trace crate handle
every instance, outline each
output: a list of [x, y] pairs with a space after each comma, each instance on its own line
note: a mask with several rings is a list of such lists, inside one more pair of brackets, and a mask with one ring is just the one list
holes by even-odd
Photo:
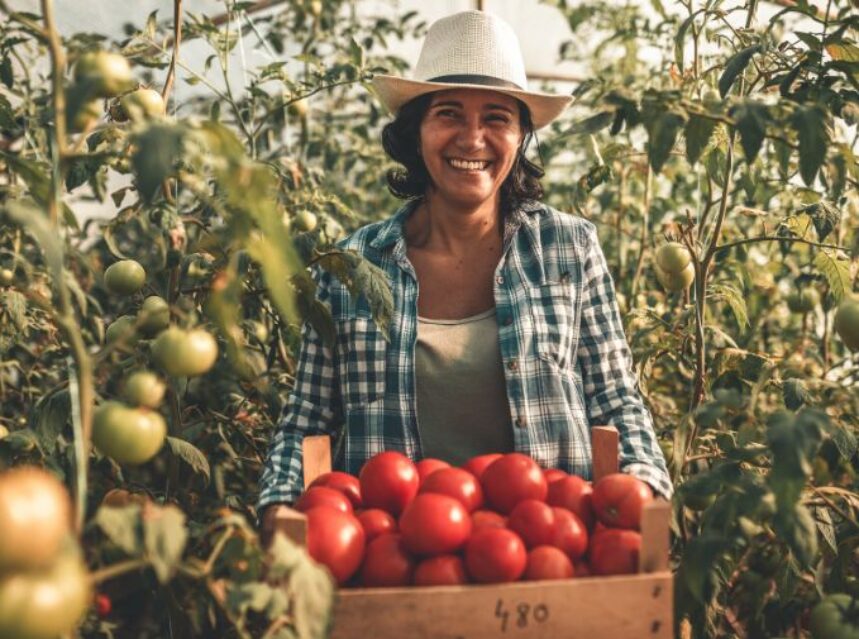
[[316, 478], [325, 473], [330, 472], [332, 468], [330, 436], [326, 435], [320, 435], [316, 436], [308, 436], [304, 437], [302, 446], [303, 462], [303, 470], [304, 484], [305, 490]]

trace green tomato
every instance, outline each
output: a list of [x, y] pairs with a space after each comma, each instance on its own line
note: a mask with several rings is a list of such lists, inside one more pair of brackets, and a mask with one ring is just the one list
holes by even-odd
[[691, 254], [687, 248], [682, 244], [677, 242], [670, 242], [659, 247], [656, 253], [656, 263], [660, 269], [668, 273], [678, 273], [687, 268], [691, 261]]
[[121, 464], [136, 465], [145, 463], [154, 457], [164, 444], [167, 432], [166, 422], [158, 412], [145, 408], [133, 408], [116, 401], [106, 401], [97, 408], [93, 416], [93, 443], [103, 453]]
[[834, 319], [834, 327], [844, 343], [851, 351], [859, 350], [859, 297], [853, 296], [843, 301], [838, 307]]
[[787, 304], [789, 309], [795, 313], [807, 313], [813, 311], [816, 306], [820, 303], [820, 295], [816, 288], [804, 288], [797, 292], [791, 293], [787, 298]]
[[116, 341], [120, 340], [124, 342], [126, 346], [133, 346], [138, 342], [139, 338], [135, 327], [136, 323], [136, 317], [129, 315], [123, 315], [118, 318], [107, 327], [105, 334], [106, 343], [110, 344]]
[[154, 409], [158, 407], [163, 400], [166, 389], [164, 382], [155, 374], [149, 371], [137, 371], [128, 377], [123, 387], [122, 396], [125, 401], [134, 406], [141, 406]]
[[184, 330], [177, 327], [170, 327], [159, 334], [152, 344], [152, 354], [155, 361], [160, 367], [170, 375], [176, 377], [191, 377], [201, 375], [211, 369], [217, 359], [218, 347], [215, 338], [207, 331], [199, 328]]
[[19, 639], [55, 639], [72, 633], [91, 603], [92, 595], [90, 579], [86, 569], [78, 557], [65, 557], [56, 562], [48, 570], [15, 572], [0, 577], [0, 637]]
[[288, 113], [301, 119], [306, 119], [309, 109], [309, 105], [306, 98], [302, 98], [289, 104], [287, 108]]
[[108, 290], [114, 293], [122, 295], [130, 295], [135, 293], [143, 287], [146, 277], [146, 273], [143, 267], [136, 260], [122, 260], [109, 266], [104, 273], [104, 283]]
[[689, 262], [680, 272], [671, 272], [663, 270], [657, 263], [655, 267], [658, 282], [668, 291], [679, 291], [687, 289], [695, 279], [695, 272], [693, 263]]
[[154, 89], [140, 88], [121, 97], [119, 101], [120, 108], [116, 114], [118, 121], [131, 120], [135, 122], [139, 122], [159, 117], [163, 117], [166, 113], [166, 105], [160, 93]]
[[859, 639], [859, 602], [848, 595], [843, 593], [836, 593], [824, 597], [813, 609], [809, 621], [809, 628], [813, 639]]
[[77, 83], [86, 83], [94, 95], [101, 97], [113, 97], [132, 87], [133, 83], [133, 78], [130, 66], [126, 58], [120, 54], [103, 51], [96, 51], [83, 54], [75, 65], [74, 77]]
[[2, 536], [0, 547], [0, 572], [23, 571], [47, 568], [55, 562], [71, 529], [73, 508], [69, 493], [57, 477], [41, 468], [23, 465], [0, 473], [0, 529]]
[[101, 99], [95, 99], [80, 106], [74, 114], [66, 114], [73, 116], [67, 120], [68, 131], [72, 132], [82, 132], [94, 126], [103, 115], [103, 108]]
[[292, 227], [295, 231], [302, 232], [307, 232], [312, 231], [317, 227], [318, 221], [316, 215], [311, 212], [306, 210], [301, 210], [294, 218], [292, 222]]
[[157, 295], [153, 295], [145, 298], [141, 306], [138, 316], [140, 323], [139, 328], [141, 333], [147, 337], [152, 337], [168, 327], [170, 323], [170, 306], [164, 299]]
[[15, 274], [13, 270], [8, 268], [0, 269], [0, 284], [7, 285], [12, 284], [15, 278]]

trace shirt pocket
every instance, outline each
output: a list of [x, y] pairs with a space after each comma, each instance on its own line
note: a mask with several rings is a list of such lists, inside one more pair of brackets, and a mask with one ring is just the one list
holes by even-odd
[[551, 357], [561, 369], [567, 369], [572, 362], [575, 343], [576, 313], [578, 293], [575, 286], [566, 277], [558, 281], [532, 287], [529, 292], [531, 312], [534, 323], [534, 338], [537, 354], [542, 357]]
[[377, 400], [384, 395], [387, 348], [387, 343], [372, 318], [366, 317], [336, 319], [338, 367], [342, 399], [347, 410], [354, 407], [368, 404]]

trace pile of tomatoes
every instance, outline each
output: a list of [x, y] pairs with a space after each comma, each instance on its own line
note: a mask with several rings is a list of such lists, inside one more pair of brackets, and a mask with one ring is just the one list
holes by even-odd
[[307, 548], [310, 556], [328, 568], [339, 585], [345, 587], [376, 587], [452, 585], [470, 583], [494, 583], [636, 573], [638, 569], [638, 557], [641, 545], [640, 525], [643, 507], [654, 498], [649, 485], [625, 473], [611, 474], [594, 483], [556, 469], [542, 469], [532, 458], [520, 453], [481, 455], [456, 468], [440, 460], [427, 459], [414, 463], [401, 453], [389, 451], [373, 456], [362, 468], [358, 477], [336, 471], [323, 474], [313, 481], [293, 506], [307, 516]]

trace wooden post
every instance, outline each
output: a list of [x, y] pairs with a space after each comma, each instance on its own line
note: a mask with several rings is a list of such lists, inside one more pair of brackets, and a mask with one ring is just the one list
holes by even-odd
[[330, 439], [329, 435], [322, 435], [320, 436], [306, 436], [303, 441], [303, 455], [304, 485], [306, 489], [312, 481], [321, 475], [331, 471], [332, 464], [331, 462]]
[[591, 429], [592, 437], [592, 452], [593, 468], [592, 477], [593, 481], [597, 481], [604, 476], [618, 472], [619, 463], [618, 456], [618, 432], [613, 426], [596, 426]]

